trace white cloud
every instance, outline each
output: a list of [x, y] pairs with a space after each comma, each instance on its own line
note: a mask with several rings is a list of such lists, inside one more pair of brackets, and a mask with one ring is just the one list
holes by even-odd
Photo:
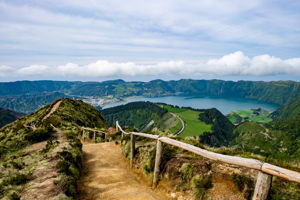
[[0, 77], [4, 77], [8, 76], [15, 71], [14, 70], [12, 67], [4, 65], [0, 65]]
[[56, 72], [52, 72], [52, 71], [48, 66], [42, 65], [32, 65], [30, 66], [21, 68], [16, 71], [16, 75], [17, 74], [24, 76], [39, 76], [37, 75], [46, 76], [54, 73]]
[[48, 78], [52, 76], [76, 77], [88, 79], [89, 78], [114, 78], [119, 77], [124, 78], [128, 77], [149, 76], [165, 76], [163, 75], [175, 76], [182, 75], [187, 76], [204, 75], [227, 76], [236, 76], [245, 75], [256, 76], [279, 75], [290, 75], [294, 76], [300, 75], [300, 58], [295, 58], [283, 60], [279, 58], [268, 55], [261, 55], [250, 58], [240, 51], [229, 54], [217, 59], [211, 59], [191, 62], [187, 61], [175, 60], [162, 62], [158, 62], [149, 64], [132, 62], [113, 62], [105, 60], [99, 60], [96, 62], [84, 65], [69, 63], [62, 65], [49, 67], [44, 65], [33, 65], [14, 70], [12, 67], [4, 66], [0, 66], [0, 76], [9, 76], [12, 74], [23, 77], [29, 78], [33, 76], [42, 79]]
[[221, 1], [217, 0], [200, 0], [196, 1], [170, 0], [153, 0], [149, 1], [131, 0], [124, 1], [118, 0], [103, 0], [99, 1], [91, 0], [45, 0], [41, 1], [31, 0], [12, 0], [8, 1], [0, 0], [0, 34], [2, 39], [0, 43], [0, 61], [7, 55], [11, 57], [11, 62], [18, 60], [23, 66], [24, 54], [34, 62], [44, 55], [46, 62], [50, 62], [57, 55], [65, 57], [64, 61], [68, 62], [70, 57], [83, 56], [97, 58], [121, 58], [121, 60], [140, 60], [146, 58], [153, 60], [167, 60], [175, 58], [182, 59], [203, 57], [214, 54], [219, 55], [238, 49], [254, 54], [262, 54], [266, 52], [282, 57], [289, 57], [296, 56], [299, 51], [300, 35], [299, 4], [291, 1], [286, 2], [274, 1], [248, 0], [244, 1], [236, 0]]

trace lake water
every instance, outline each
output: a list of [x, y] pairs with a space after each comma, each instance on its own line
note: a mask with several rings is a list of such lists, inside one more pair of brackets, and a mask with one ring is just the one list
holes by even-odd
[[152, 98], [146, 97], [137, 97], [128, 99], [125, 101], [109, 104], [103, 107], [103, 109], [116, 106], [125, 104], [130, 102], [141, 101], [148, 101], [156, 103], [158, 102], [185, 107], [199, 108], [200, 109], [216, 108], [222, 112], [223, 114], [227, 114], [231, 111], [236, 110], [245, 110], [253, 108], [262, 108], [269, 111], [274, 111], [280, 106], [278, 105], [254, 100], [235, 98], [221, 98], [203, 97], [199, 97], [177, 96], [167, 96], [165, 97], [156, 97]]

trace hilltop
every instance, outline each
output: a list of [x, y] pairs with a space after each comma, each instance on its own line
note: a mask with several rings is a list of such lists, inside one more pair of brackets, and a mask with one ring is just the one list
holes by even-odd
[[0, 128], [7, 124], [12, 122], [18, 119], [24, 115], [24, 114], [16, 112], [6, 109], [0, 108]]
[[82, 157], [81, 144], [77, 136], [81, 134], [81, 127], [104, 128], [105, 130], [108, 126], [100, 112], [90, 105], [78, 100], [66, 99], [58, 99], [52, 103], [29, 115], [22, 117], [17, 121], [7, 125], [0, 129], [0, 169], [1, 173], [0, 186], [0, 199], [67, 199], [77, 194], [76, 182], [79, 177]]

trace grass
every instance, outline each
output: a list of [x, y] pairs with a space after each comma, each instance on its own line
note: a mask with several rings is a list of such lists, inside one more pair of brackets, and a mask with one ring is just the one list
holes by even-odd
[[176, 125], [170, 128], [170, 131], [173, 133], [175, 133], [180, 130], [182, 125], [180, 121], [180, 120], [177, 119]]
[[[205, 132], [212, 132], [212, 128], [211, 130], [212, 125], [206, 123], [199, 120], [199, 116], [200, 112], [198, 111], [190, 110], [185, 108], [181, 108], [173, 107], [168, 105], [164, 105], [164, 109], [165, 107], [167, 110], [176, 114], [183, 120], [185, 124], [185, 128], [183, 132], [179, 135], [180, 137], [199, 136], [200, 136]], [[177, 123], [175, 127], [172, 127], [170, 130], [173, 132], [177, 132], [173, 130], [177, 130], [178, 131], [181, 127], [181, 122]]]
[[235, 110], [237, 111], [233, 111], [227, 115], [227, 118], [233, 123], [238, 123], [238, 124], [244, 121], [251, 121], [259, 123], [267, 123], [272, 121], [272, 118], [268, 117], [268, 116], [271, 112], [264, 110], [263, 110], [258, 114], [260, 115], [254, 115], [254, 111], [252, 110]]

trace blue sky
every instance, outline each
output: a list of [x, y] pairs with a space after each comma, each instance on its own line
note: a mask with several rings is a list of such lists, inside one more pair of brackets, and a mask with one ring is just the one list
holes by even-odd
[[300, 1], [290, 0], [281, 1], [277, 0], [229, 0], [225, 1], [209, 0], [192, 0], [188, 1], [178, 0], [153, 0], [149, 1], [139, 0], [42, 0], [0, 0], [0, 81], [49, 79], [60, 80], [102, 80], [120, 78], [127, 80], [148, 80], [158, 78], [168, 79], [191, 78], [205, 78], [265, 80], [272, 80], [285, 79], [300, 80]]

